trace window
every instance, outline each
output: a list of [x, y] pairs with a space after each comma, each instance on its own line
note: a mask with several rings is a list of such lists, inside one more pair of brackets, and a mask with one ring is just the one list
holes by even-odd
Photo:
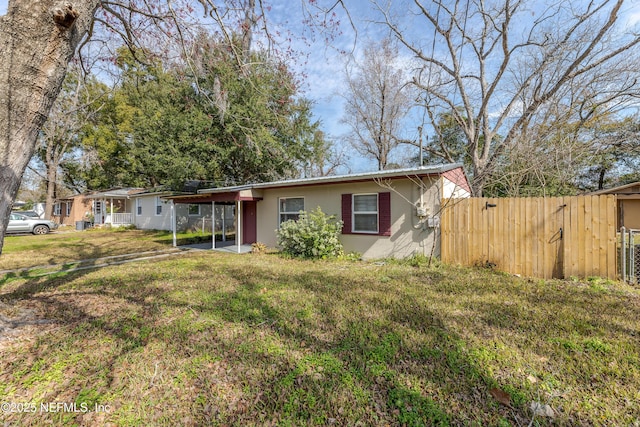
[[156, 196], [155, 199], [155, 214], [156, 216], [160, 216], [162, 213], [162, 204], [160, 197]]
[[61, 214], [61, 205], [60, 203], [56, 203], [54, 204], [54, 208], [53, 215], [56, 216], [60, 216]]
[[343, 234], [366, 234], [384, 236], [391, 236], [391, 199], [389, 191], [380, 193], [358, 194], [342, 194], [342, 208]]
[[279, 224], [288, 220], [297, 220], [299, 217], [299, 213], [304, 210], [304, 197], [294, 197], [292, 198], [279, 198]]
[[67, 202], [66, 205], [66, 215], [68, 218], [71, 214], [71, 210], [72, 202]]
[[378, 194], [363, 194], [361, 195], [353, 195], [353, 200], [352, 204], [353, 208], [352, 212], [353, 216], [352, 223], [353, 226], [352, 231], [357, 232], [371, 233], [378, 234]]
[[200, 205], [198, 204], [189, 204], [188, 207], [188, 215], [191, 216], [200, 216]]
[[94, 204], [94, 211], [95, 215], [100, 215], [102, 212], [102, 202], [100, 201], [95, 201]]
[[137, 198], [136, 201], [136, 214], [137, 216], [141, 216], [142, 214], [142, 200], [139, 198]]

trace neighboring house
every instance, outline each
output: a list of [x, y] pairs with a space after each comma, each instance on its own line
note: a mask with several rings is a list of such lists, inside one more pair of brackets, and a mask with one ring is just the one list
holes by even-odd
[[60, 224], [74, 226], [77, 222], [84, 221], [89, 221], [96, 225], [105, 224], [110, 224], [114, 226], [129, 225], [133, 224], [132, 203], [130, 199], [131, 195], [144, 190], [139, 188], [115, 188], [103, 191], [94, 191], [80, 194], [58, 200], [54, 206], [53, 220]]
[[[172, 230], [172, 221], [171, 204], [168, 198], [176, 194], [171, 192], [160, 192], [149, 190], [130, 195], [133, 215], [132, 223], [139, 229]], [[183, 231], [189, 229], [201, 229], [204, 227], [206, 232], [211, 230], [211, 204], [180, 204], [175, 206], [176, 224], [178, 231]]]
[[[139, 188], [115, 188], [103, 191], [93, 191], [72, 196], [58, 201], [54, 206], [53, 220], [58, 224], [74, 226], [79, 222], [89, 221], [95, 225], [102, 225], [123, 226], [132, 225], [140, 229], [172, 230], [172, 215], [170, 201], [165, 198], [176, 193], [146, 190]], [[211, 207], [204, 205], [177, 205], [176, 210], [176, 218], [177, 230], [182, 231], [188, 229], [200, 229], [203, 225], [203, 217], [205, 228], [211, 229]]]
[[260, 242], [272, 247], [277, 245], [276, 231], [282, 221], [297, 218], [300, 211], [310, 211], [320, 207], [324, 213], [334, 215], [344, 222], [341, 239], [345, 252], [359, 252], [365, 258], [405, 257], [417, 254], [426, 255], [439, 253], [439, 212], [442, 199], [469, 197], [470, 187], [460, 163], [406, 169], [390, 170], [367, 173], [271, 182], [250, 185], [199, 190], [198, 194], [168, 197], [177, 207], [181, 204], [214, 206], [217, 215], [217, 205], [234, 206], [240, 220], [235, 222], [236, 245]]
[[594, 195], [615, 195], [617, 199], [617, 210], [618, 214], [617, 223], [617, 229], [623, 226], [628, 229], [640, 229], [640, 181], [616, 187], [610, 189], [606, 189], [591, 193]]

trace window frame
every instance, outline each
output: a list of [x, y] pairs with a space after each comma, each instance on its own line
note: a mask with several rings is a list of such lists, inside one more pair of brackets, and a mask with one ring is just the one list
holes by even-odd
[[[193, 217], [197, 217], [201, 216], [201, 204], [191, 203], [189, 203], [188, 206], [187, 211], [188, 209], [188, 216]], [[191, 210], [192, 207], [197, 207], [197, 211], [196, 213], [192, 213]]]
[[154, 209], [155, 216], [162, 216], [162, 202], [160, 198], [160, 196], [155, 196], [155, 211]]
[[[351, 232], [355, 234], [373, 234], [378, 235], [380, 232], [380, 200], [379, 193], [359, 193], [355, 194], [352, 194], [351, 223]], [[356, 211], [356, 197], [360, 196], [376, 196], [376, 211]], [[376, 227], [375, 230], [356, 230], [356, 215], [375, 215], [376, 217], [375, 223]]]
[[[288, 218], [283, 221], [282, 219], [282, 215], [296, 215], [299, 219], [299, 213], [305, 209], [306, 202], [304, 196], [289, 196], [285, 197], [278, 197], [278, 227], [284, 222], [292, 218]], [[281, 208], [282, 204], [282, 200], [288, 200], [290, 199], [302, 199], [302, 209], [295, 212], [291, 211], [282, 211]]]
[[60, 202], [56, 202], [54, 205], [53, 214], [53, 216], [61, 216], [62, 212], [62, 207]]

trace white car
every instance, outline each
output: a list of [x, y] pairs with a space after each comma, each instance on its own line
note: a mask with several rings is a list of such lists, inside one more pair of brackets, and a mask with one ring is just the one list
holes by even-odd
[[49, 220], [31, 217], [17, 213], [11, 213], [9, 222], [5, 233], [31, 233], [39, 235], [46, 234], [52, 230], [57, 228], [57, 224]]

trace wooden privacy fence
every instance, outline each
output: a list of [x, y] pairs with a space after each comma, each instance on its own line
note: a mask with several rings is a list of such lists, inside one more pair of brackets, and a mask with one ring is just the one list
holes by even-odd
[[533, 277], [557, 278], [598, 276], [613, 279], [617, 278], [616, 199], [611, 195], [543, 198], [475, 198], [443, 200], [441, 216], [441, 256], [444, 263], [468, 265], [494, 265], [501, 271]]

